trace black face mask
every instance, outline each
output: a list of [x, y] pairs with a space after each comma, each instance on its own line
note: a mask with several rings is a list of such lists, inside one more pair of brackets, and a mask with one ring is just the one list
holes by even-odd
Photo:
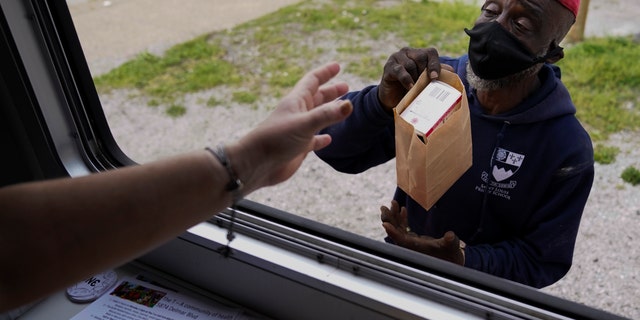
[[543, 56], [537, 57], [532, 53], [512, 34], [506, 30], [497, 22], [479, 23], [471, 30], [465, 28], [465, 32], [470, 36], [469, 49], [469, 60], [473, 71], [478, 77], [488, 80], [495, 80], [524, 70], [532, 66], [560, 53], [563, 49], [558, 46]]

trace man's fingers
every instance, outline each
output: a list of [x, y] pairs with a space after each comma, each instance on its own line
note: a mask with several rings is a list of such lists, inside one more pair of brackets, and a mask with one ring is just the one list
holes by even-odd
[[465, 265], [465, 250], [466, 244], [458, 238], [456, 234], [452, 231], [449, 231], [444, 234], [443, 238], [444, 245], [448, 254], [445, 259], [460, 265]]
[[402, 207], [400, 210], [400, 215], [399, 213], [400, 221], [401, 219], [403, 225], [408, 228], [408, 215], [406, 207]]
[[390, 210], [393, 212], [398, 212], [399, 210], [399, 205], [397, 201], [396, 200], [392, 200], [391, 203]]
[[389, 237], [395, 244], [408, 249], [417, 251], [419, 239], [416, 235], [413, 236], [409, 235], [403, 230], [398, 228], [394, 225], [388, 222], [383, 222], [383, 227]]
[[447, 231], [444, 235], [442, 239], [443, 241], [443, 245], [448, 249], [453, 250], [451, 251], [459, 250], [460, 246], [460, 241], [453, 231]]
[[426, 68], [430, 79], [436, 79], [439, 77], [441, 69], [441, 63], [440, 65], [439, 55], [436, 49], [434, 48], [430, 48], [426, 49], [427, 60], [427, 64]]
[[408, 91], [414, 84], [415, 75], [418, 71], [418, 67], [414, 61], [408, 57], [406, 52], [409, 48], [404, 48], [399, 52], [392, 55], [387, 61], [384, 67], [383, 81], [393, 82], [397, 81]]
[[406, 218], [406, 211], [405, 213], [405, 217], [403, 218], [401, 210], [399, 205], [396, 200], [392, 200], [389, 209], [385, 206], [381, 206], [380, 211], [381, 209], [381, 218], [383, 222], [388, 222], [392, 224], [398, 228], [406, 229], [407, 225]]
[[436, 239], [426, 236], [419, 236], [412, 232], [407, 232], [388, 222], [384, 222], [383, 227], [389, 237], [396, 245], [415, 251], [435, 257], [459, 264], [464, 266], [464, 253], [461, 242], [454, 232], [449, 231], [441, 238]]
[[455, 72], [455, 69], [451, 66], [447, 64], [441, 64], [441, 69], [443, 69], [451, 72]]
[[381, 214], [381, 221], [383, 222], [387, 222], [393, 224], [393, 218], [391, 214], [390, 209], [385, 206], [381, 206], [380, 208]]
[[383, 222], [382, 226], [387, 234], [394, 242], [395, 243], [402, 246], [402, 245], [403, 244], [399, 243], [401, 235], [393, 224], [389, 222]]

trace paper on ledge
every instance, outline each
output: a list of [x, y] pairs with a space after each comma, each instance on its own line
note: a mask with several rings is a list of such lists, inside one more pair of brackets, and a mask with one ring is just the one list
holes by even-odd
[[195, 319], [202, 320], [226, 320], [247, 319], [240, 309], [232, 308], [203, 299], [198, 299], [194, 296], [179, 292], [164, 286], [158, 286], [146, 281], [127, 277], [120, 282], [109, 294], [105, 294], [71, 319], [72, 320], [85, 320], [89, 319], [100, 320], [116, 320], [120, 319], [135, 320], [191, 320]]

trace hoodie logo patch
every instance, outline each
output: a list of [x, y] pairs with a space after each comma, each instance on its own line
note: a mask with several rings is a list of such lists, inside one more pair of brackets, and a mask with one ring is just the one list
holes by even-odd
[[505, 180], [509, 178], [515, 174], [523, 163], [525, 156], [521, 154], [517, 153], [501, 148], [497, 148], [494, 152], [494, 164], [492, 168], [492, 175], [496, 182], [500, 182]]

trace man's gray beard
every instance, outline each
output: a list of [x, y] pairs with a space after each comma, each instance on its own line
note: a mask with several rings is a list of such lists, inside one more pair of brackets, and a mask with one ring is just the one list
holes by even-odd
[[514, 74], [506, 76], [502, 78], [493, 80], [489, 80], [483, 79], [476, 75], [473, 71], [468, 61], [466, 66], [467, 76], [467, 80], [471, 87], [477, 90], [481, 90], [492, 91], [507, 88], [528, 78], [538, 73], [541, 67], [541, 64], [536, 64], [526, 69]]

